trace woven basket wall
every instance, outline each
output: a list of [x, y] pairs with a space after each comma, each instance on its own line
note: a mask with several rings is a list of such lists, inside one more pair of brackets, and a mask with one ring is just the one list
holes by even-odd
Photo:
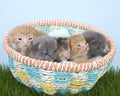
[[9, 66], [12, 73], [15, 78], [20, 82], [25, 85], [33, 88], [37, 91], [40, 92], [44, 92], [48, 94], [52, 95], [56, 93], [61, 93], [63, 94], [67, 92], [71, 92], [73, 94], [83, 91], [86, 91], [92, 88], [99, 79], [104, 75], [107, 70], [111, 67], [113, 58], [116, 51], [115, 45], [114, 44], [110, 37], [100, 30], [92, 26], [75, 22], [60, 20], [42, 20], [44, 21], [33, 22], [26, 25], [28, 25], [32, 26], [36, 29], [38, 30], [42, 30], [48, 33], [54, 30], [59, 30], [57, 29], [63, 28], [67, 29], [70, 35], [74, 34], [76, 31], [81, 33], [85, 31], [86, 30], [88, 30], [100, 32], [105, 36], [110, 46], [110, 51], [103, 57], [96, 59], [91, 62], [82, 63], [78, 64], [70, 63], [63, 63], [51, 62], [40, 60], [33, 59], [22, 55], [11, 48], [8, 43], [8, 35], [5, 36], [4, 41], [4, 49], [8, 55], [9, 62]]

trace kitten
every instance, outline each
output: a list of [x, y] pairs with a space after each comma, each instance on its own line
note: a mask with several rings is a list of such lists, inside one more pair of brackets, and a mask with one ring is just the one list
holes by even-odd
[[58, 53], [57, 57], [55, 61], [59, 62], [62, 61], [67, 61], [70, 57], [70, 53], [69, 40], [66, 38], [57, 38], [58, 49]]
[[43, 32], [39, 32], [32, 27], [27, 25], [20, 25], [11, 30], [11, 32], [9, 32], [9, 39], [10, 41], [9, 42], [11, 47], [15, 50], [21, 53], [22, 54], [27, 56], [29, 54], [30, 48], [32, 44], [33, 40], [36, 36], [45, 35], [45, 33]]
[[89, 49], [88, 44], [87, 44], [84, 36], [80, 34], [75, 34], [77, 35], [73, 35], [69, 38], [70, 42], [69, 44], [70, 46], [70, 60], [77, 63], [86, 62], [88, 59], [87, 54]]
[[46, 35], [47, 36], [43, 35], [45, 36], [40, 36], [36, 37], [33, 41], [33, 47], [32, 45], [31, 50], [29, 56], [31, 58], [33, 58], [43, 60], [52, 61], [56, 59], [58, 53], [57, 48], [57, 42], [55, 38], [51, 37]]
[[87, 31], [82, 34], [85, 36], [86, 40], [89, 45], [89, 47], [88, 58], [92, 58], [98, 56], [103, 56], [107, 53], [104, 51], [107, 43], [106, 39], [102, 34], [95, 32], [91, 31]]

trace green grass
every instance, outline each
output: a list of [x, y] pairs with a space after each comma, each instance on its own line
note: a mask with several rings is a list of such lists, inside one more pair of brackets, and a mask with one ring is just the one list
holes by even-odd
[[[104, 75], [96, 84], [90, 91], [82, 93], [72, 95], [69, 93], [64, 96], [120, 96], [120, 69], [116, 69], [116, 70], [112, 68], [111, 69], [111, 70]], [[37, 93], [34, 89], [30, 88], [27, 87], [23, 85], [16, 81], [16, 80], [12, 75], [9, 69], [10, 68], [7, 68], [3, 70], [1, 66], [0, 68], [0, 96], [49, 96], [49, 95], [42, 93]], [[56, 95], [52, 95], [55, 96], [63, 96], [60, 94], [54, 94]]]

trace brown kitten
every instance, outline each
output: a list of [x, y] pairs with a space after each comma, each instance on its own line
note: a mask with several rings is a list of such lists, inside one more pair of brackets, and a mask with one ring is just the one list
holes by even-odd
[[69, 43], [69, 39], [65, 38], [57, 38], [58, 49], [58, 53], [57, 58], [55, 61], [59, 62], [62, 61], [67, 61], [70, 57], [70, 50]]
[[69, 38], [70, 42], [69, 45], [70, 43], [70, 60], [77, 63], [86, 62], [88, 59], [87, 54], [89, 49], [88, 44], [87, 44], [84, 36], [80, 34], [75, 34], [77, 35], [73, 35]]
[[9, 42], [11, 47], [22, 54], [27, 56], [29, 54], [30, 48], [32, 44], [33, 40], [36, 36], [45, 35], [45, 33], [44, 32], [40, 32], [36, 30], [32, 27], [27, 25], [21, 25], [19, 26], [18, 26], [11, 30], [11, 32], [9, 32]]

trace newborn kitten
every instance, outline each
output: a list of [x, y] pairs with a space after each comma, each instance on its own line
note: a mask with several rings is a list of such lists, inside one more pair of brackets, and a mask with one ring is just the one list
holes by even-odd
[[11, 30], [11, 32], [9, 32], [9, 42], [11, 47], [15, 50], [21, 53], [22, 54], [27, 56], [30, 50], [30, 48], [32, 44], [34, 38], [39, 35], [40, 36], [41, 35], [45, 35], [45, 33], [41, 32], [39, 32], [32, 27], [27, 25], [22, 25], [18, 26]]
[[77, 35], [74, 35], [69, 38], [70, 42], [69, 44], [70, 46], [70, 60], [77, 63], [86, 62], [88, 59], [87, 54], [89, 49], [88, 44], [87, 44], [84, 36], [80, 34], [75, 34]]
[[57, 57], [55, 61], [59, 62], [62, 61], [67, 61], [70, 57], [70, 53], [69, 40], [66, 38], [57, 38], [58, 48], [58, 53]]
[[29, 56], [29, 57], [42, 60], [52, 61], [56, 59], [58, 53], [57, 48], [57, 42], [55, 38], [45, 35], [44, 36], [40, 36], [36, 37], [33, 41], [33, 47], [32, 45], [31, 50]]
[[85, 36], [86, 40], [89, 45], [88, 59], [89, 58], [95, 57], [98, 56], [104, 56], [106, 53], [104, 50], [106, 46], [107, 42], [105, 37], [101, 34], [96, 32], [91, 31], [87, 31], [82, 34]]

